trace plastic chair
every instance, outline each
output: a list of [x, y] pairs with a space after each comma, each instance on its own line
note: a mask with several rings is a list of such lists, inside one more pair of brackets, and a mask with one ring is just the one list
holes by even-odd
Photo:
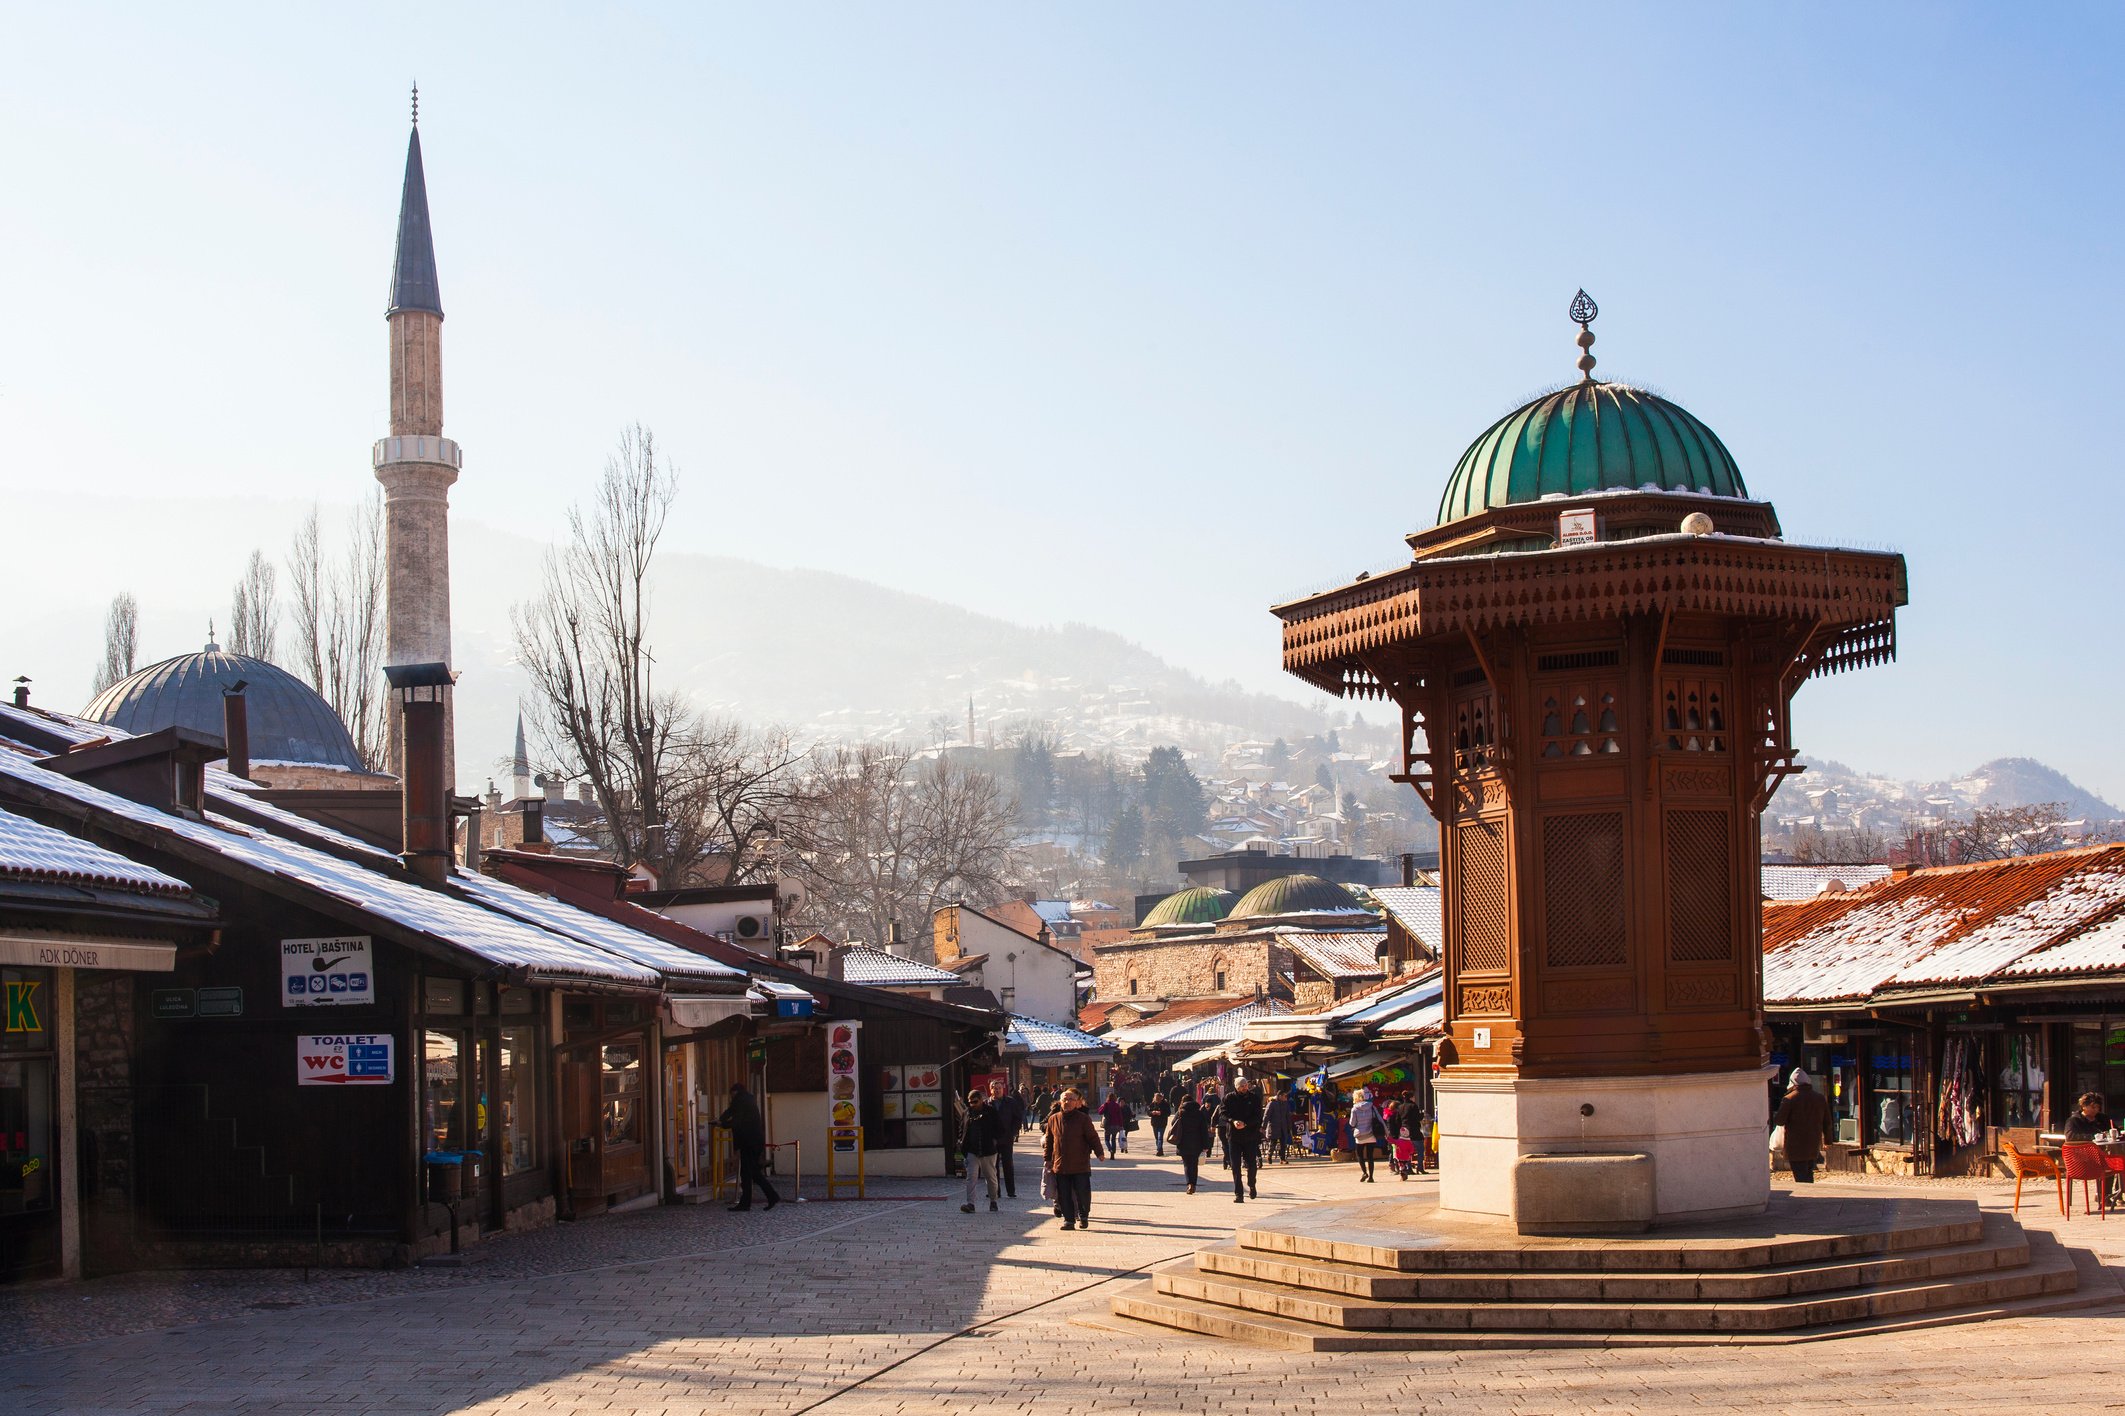
[[2014, 1213], [2018, 1215], [2023, 1183], [2026, 1178], [2053, 1179], [2062, 1216], [2067, 1213], [2063, 1173], [2058, 1158], [2038, 1152], [2021, 1150], [2012, 1139], [2003, 1138], [2001, 1142], [2003, 1154], [2016, 1179]]
[[2109, 1168], [2099, 1146], [2083, 1142], [2074, 1142], [2061, 1145], [2061, 1169], [2068, 1196], [2068, 1214], [2070, 1210], [2071, 1181], [2081, 1181], [2083, 1212], [2089, 1207], [2087, 1193], [2090, 1182], [2095, 1185], [2100, 1218], [2107, 1219], [2107, 1195]]

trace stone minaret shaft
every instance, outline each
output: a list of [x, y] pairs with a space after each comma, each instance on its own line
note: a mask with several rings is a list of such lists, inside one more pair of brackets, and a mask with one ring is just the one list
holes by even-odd
[[[386, 662], [398, 665], [452, 662], [447, 495], [462, 466], [459, 446], [442, 436], [441, 309], [418, 126], [409, 139], [387, 323], [390, 337], [390, 435], [374, 444], [374, 472], [385, 491]], [[447, 715], [444, 733], [444, 782], [454, 790], [454, 713]], [[403, 775], [397, 714], [391, 715], [391, 767]]]

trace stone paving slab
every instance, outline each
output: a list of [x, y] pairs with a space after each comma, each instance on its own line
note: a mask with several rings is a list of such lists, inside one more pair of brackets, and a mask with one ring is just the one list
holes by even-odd
[[[14, 1352], [0, 1367], [0, 1413], [318, 1412], [765, 1413], [1001, 1412], [1322, 1413], [1365, 1409], [1505, 1413], [1876, 1413], [1895, 1405], [1930, 1411], [2125, 1411], [2125, 1317], [2116, 1309], [1875, 1337], [1798, 1350], [1656, 1346], [1627, 1350], [1315, 1354], [1272, 1351], [1131, 1326], [1104, 1315], [1113, 1295], [1156, 1265], [1233, 1238], [1236, 1223], [1291, 1204], [1376, 1195], [1388, 1187], [1356, 1184], [1354, 1167], [1315, 1161], [1264, 1168], [1261, 1203], [1238, 1206], [1214, 1185], [1184, 1196], [1174, 1162], [1134, 1155], [1099, 1170], [1092, 1230], [1068, 1234], [1030, 1194], [999, 1214], [960, 1215], [954, 1199], [782, 1207], [770, 1216], [677, 1206], [492, 1241], [466, 1270], [362, 1275], [354, 1299], [252, 1310], [244, 1293], [276, 1294], [289, 1278], [221, 1274], [190, 1326], [139, 1311], [126, 1291], [79, 1284], [0, 1305], [0, 1337]], [[2048, 1193], [2021, 1218], [2114, 1260], [2125, 1253], [2125, 1221], [2059, 1220]], [[48, 1326], [29, 1336], [11, 1326], [27, 1310], [73, 1313], [83, 1341]], [[1990, 1212], [2005, 1212], [2012, 1185], [1952, 1189]]]

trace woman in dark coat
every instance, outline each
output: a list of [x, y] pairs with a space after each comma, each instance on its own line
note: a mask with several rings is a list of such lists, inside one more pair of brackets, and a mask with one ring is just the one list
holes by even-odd
[[1182, 1162], [1188, 1194], [1196, 1193], [1199, 1164], [1202, 1154], [1210, 1148], [1212, 1136], [1209, 1115], [1198, 1101], [1191, 1095], [1183, 1098], [1172, 1122], [1170, 1138]]

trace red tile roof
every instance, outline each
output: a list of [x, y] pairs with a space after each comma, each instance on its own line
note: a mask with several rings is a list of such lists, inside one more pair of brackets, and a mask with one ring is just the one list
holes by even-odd
[[1773, 1006], [1861, 999], [1881, 993], [1974, 985], [1988, 979], [2111, 969], [2125, 972], [2125, 933], [2112, 924], [2125, 910], [2125, 845], [2108, 845], [1969, 865], [1918, 870], [1847, 893], [1823, 895], [1801, 902], [1767, 904], [1763, 909], [1764, 1000]]

